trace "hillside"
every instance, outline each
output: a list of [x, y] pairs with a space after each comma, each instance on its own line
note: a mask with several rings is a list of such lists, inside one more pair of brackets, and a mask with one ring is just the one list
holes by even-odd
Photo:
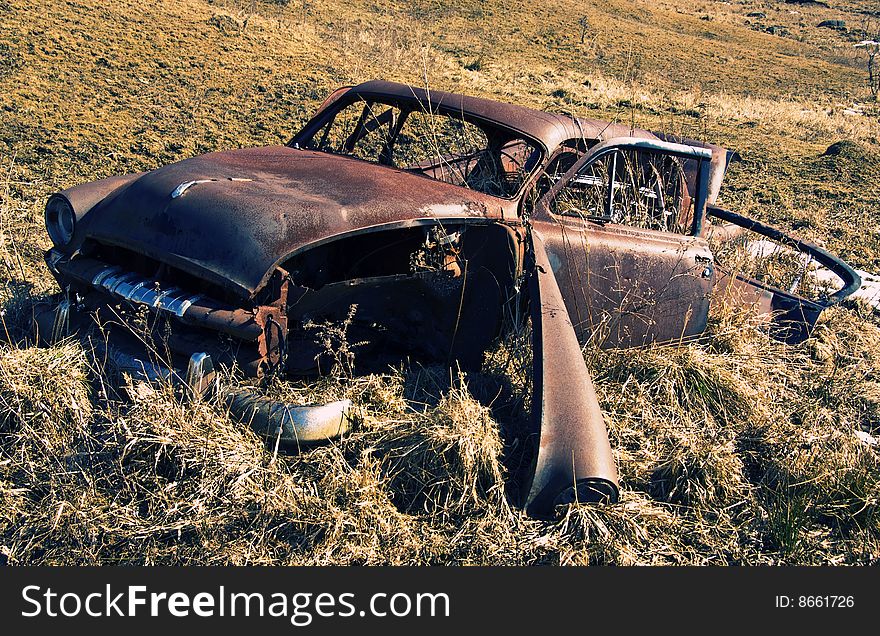
[[[532, 521], [509, 507], [503, 496], [504, 421], [522, 417], [527, 390], [521, 341], [500, 343], [482, 373], [453, 379], [445, 369], [398, 370], [363, 378], [329, 378], [313, 384], [278, 383], [270, 389], [299, 401], [346, 395], [359, 408], [360, 426], [345, 440], [298, 455], [279, 455], [228, 418], [220, 404], [186, 404], [164, 389], [139, 387], [124, 401], [105, 388], [88, 350], [73, 342], [46, 349], [0, 343], [0, 558], [10, 563], [458, 563], [601, 564], [872, 563], [880, 559], [880, 457], [863, 439], [880, 428], [880, 319], [864, 306], [852, 303], [825, 313], [814, 337], [796, 348], [770, 341], [751, 317], [716, 312], [707, 342], [630, 351], [587, 351], [624, 482], [623, 502], [617, 506], [573, 506], [557, 523]], [[80, 182], [153, 168], [210, 150], [285, 142], [333, 88], [374, 78], [391, 79], [681, 134], [733, 148], [740, 154], [721, 193], [724, 205], [817, 240], [861, 269], [880, 272], [880, 107], [869, 99], [864, 58], [852, 44], [880, 23], [880, 12], [871, 0], [817, 2], [664, 0], [532, 3], [519, 0], [347, 0], [105, 0], [0, 0], [0, 316], [11, 340], [21, 339], [29, 302], [56, 289], [41, 259], [50, 244], [41, 215], [47, 194]], [[511, 387], [505, 403], [489, 409], [478, 402], [500, 384]], [[847, 30], [816, 26], [826, 20], [844, 20]]]

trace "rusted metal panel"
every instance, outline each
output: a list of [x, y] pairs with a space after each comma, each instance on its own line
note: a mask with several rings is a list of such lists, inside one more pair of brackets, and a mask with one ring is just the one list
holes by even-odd
[[[137, 173], [125, 175], [118, 175], [78, 186], [72, 187], [57, 193], [52, 197], [58, 197], [66, 201], [74, 211], [77, 220], [81, 220], [86, 213], [100, 203], [113, 198], [116, 194], [145, 173]], [[69, 245], [57, 247], [68, 254], [72, 254], [81, 243], [83, 238], [81, 231], [76, 231]]]
[[702, 333], [706, 326], [713, 275], [712, 254], [705, 239], [609, 225], [602, 226], [577, 220], [560, 219], [552, 222], [536, 221], [533, 228], [544, 237], [551, 265], [581, 341], [591, 340], [606, 347], [642, 346], [649, 343], [686, 339]]
[[[83, 219], [81, 236], [136, 251], [226, 287], [247, 299], [267, 283], [274, 267], [298, 249], [349, 232], [382, 225], [462, 217], [501, 218], [504, 200], [407, 172], [346, 157], [282, 147], [270, 147], [213, 153], [166, 166], [137, 179], [111, 200], [99, 204]], [[192, 186], [176, 199], [170, 196], [179, 184], [211, 179]]]
[[533, 433], [538, 439], [534, 473], [523, 505], [532, 516], [548, 516], [559, 503], [602, 501], [616, 502], [618, 498], [618, 476], [600, 406], [547, 252], [540, 236], [533, 232], [531, 238], [533, 263], [529, 284], [533, 337], [533, 386], [532, 405]]
[[731, 241], [743, 235], [729, 226], [764, 236], [807, 256], [830, 270], [840, 281], [840, 288], [826, 297], [818, 300], [811, 300], [740, 274], [719, 268], [721, 275], [716, 279], [714, 296], [717, 301], [740, 306], [756, 306], [760, 313], [772, 320], [771, 334], [778, 339], [794, 344], [802, 341], [809, 336], [823, 309], [841, 302], [858, 290], [862, 282], [858, 273], [841, 259], [816, 245], [789, 235], [779, 229], [750, 218], [712, 205], [708, 210], [709, 215], [726, 223], [717, 236]]
[[[712, 155], [708, 150], [660, 141], [626, 137], [599, 144], [574, 163], [538, 203], [531, 223], [546, 243], [549, 258], [581, 341], [591, 340], [607, 347], [641, 346], [649, 343], [686, 339], [702, 333], [706, 325], [713, 274], [713, 259], [707, 241], [699, 236], [708, 185], [708, 164]], [[700, 220], [690, 218], [682, 227], [689, 235], [630, 226], [582, 215], [553, 214], [553, 203], [599, 161], [620, 149], [647, 154], [665, 153], [669, 156], [698, 163], [693, 200], [683, 204], [694, 208]], [[610, 176], [612, 185], [603, 196], [612, 196], [617, 174]], [[634, 170], [642, 170], [640, 162], [634, 162]]]
[[290, 284], [288, 272], [280, 268], [274, 272], [270, 285], [270, 297], [273, 301], [269, 304], [257, 307], [255, 311], [255, 321], [260, 327], [262, 331], [258, 341], [258, 351], [262, 360], [260, 367], [260, 374], [269, 374], [283, 369], [285, 365], [288, 334], [288, 320], [287, 316], [288, 298]]

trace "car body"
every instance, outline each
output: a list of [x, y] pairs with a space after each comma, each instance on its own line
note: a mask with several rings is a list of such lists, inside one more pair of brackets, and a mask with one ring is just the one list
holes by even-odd
[[[705, 330], [710, 301], [754, 304], [773, 317], [773, 333], [792, 342], [806, 337], [819, 312], [859, 287], [858, 275], [835, 255], [714, 205], [732, 152], [716, 146], [615, 124], [544, 112], [478, 98], [379, 81], [336, 90], [288, 145], [214, 152], [140, 174], [115, 177], [58, 192], [46, 203], [47, 228], [55, 245], [45, 257], [63, 292], [38, 324], [45, 333], [86, 332], [96, 319], [112, 326], [111, 342], [125, 350], [130, 311], [144, 308], [155, 320], [146, 337], [171, 354], [169, 368], [187, 368], [189, 382], [204, 387], [206, 373], [217, 364], [235, 366], [252, 376], [305, 376], [328, 371], [335, 359], [318, 333], [327, 321], [345, 322], [350, 340], [358, 342], [357, 368], [367, 370], [408, 359], [479, 368], [484, 352], [499, 335], [531, 318], [533, 349], [533, 461], [519, 500], [532, 514], [543, 515], [561, 501], [617, 498], [617, 472], [581, 347], [588, 338], [612, 348], [697, 337]], [[746, 231], [758, 232], [820, 262], [842, 279], [842, 289], [812, 300], [717, 265], [710, 240], [732, 240]], [[232, 407], [258, 423], [262, 432], [298, 442], [325, 439], [344, 429], [344, 404], [296, 409], [250, 394], [230, 397]]]

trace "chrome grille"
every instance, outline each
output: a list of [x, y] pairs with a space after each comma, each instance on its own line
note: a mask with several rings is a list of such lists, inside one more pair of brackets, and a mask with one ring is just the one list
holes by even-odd
[[113, 295], [137, 304], [169, 312], [181, 318], [190, 306], [202, 298], [200, 294], [190, 294], [175, 286], [164, 289], [160, 289], [157, 282], [132, 272], [127, 272], [116, 266], [109, 266], [96, 274], [91, 281], [95, 288], [103, 289]]

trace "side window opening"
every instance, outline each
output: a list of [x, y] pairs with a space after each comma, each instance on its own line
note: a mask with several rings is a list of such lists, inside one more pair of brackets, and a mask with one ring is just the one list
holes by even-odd
[[561, 144], [561, 150], [550, 160], [528, 195], [523, 205], [523, 212], [527, 217], [532, 213], [538, 200], [549, 192], [552, 187], [568, 172], [577, 161], [589, 149], [589, 145], [584, 139], [572, 139]]
[[687, 183], [681, 159], [665, 153], [628, 149], [614, 149], [585, 164], [574, 178], [561, 190], [550, 206], [554, 214], [647, 229], [682, 234], [690, 234], [692, 214], [686, 207], [691, 201], [687, 194]]

